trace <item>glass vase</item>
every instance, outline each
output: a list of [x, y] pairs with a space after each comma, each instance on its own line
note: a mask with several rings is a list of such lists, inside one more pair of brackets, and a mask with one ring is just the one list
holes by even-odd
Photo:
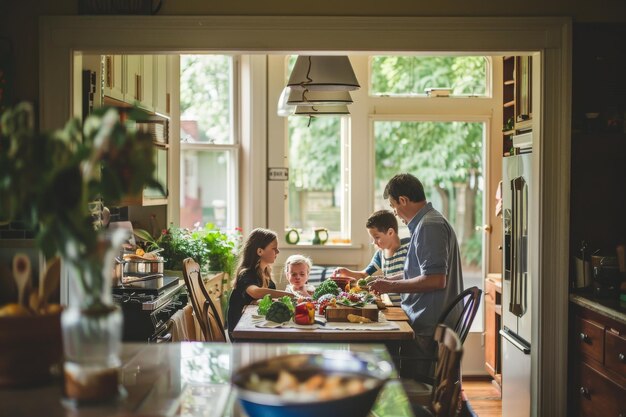
[[65, 390], [66, 399], [77, 404], [106, 402], [118, 399], [124, 392], [120, 384], [121, 361], [120, 357], [123, 329], [123, 316], [120, 308], [112, 302], [111, 282], [113, 253], [107, 248], [111, 247], [104, 241], [98, 251], [88, 263], [67, 261], [67, 265], [70, 285], [70, 296], [68, 306], [62, 313], [61, 322], [65, 360], [64, 364]]

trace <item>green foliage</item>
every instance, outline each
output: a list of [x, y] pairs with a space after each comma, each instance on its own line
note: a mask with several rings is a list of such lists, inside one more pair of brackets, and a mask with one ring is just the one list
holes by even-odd
[[200, 140], [206, 142], [223, 144], [232, 142], [230, 137], [231, 127], [231, 91], [232, 57], [223, 55], [181, 55], [180, 103], [181, 119], [194, 119], [198, 121]]
[[[4, 112], [0, 119], [0, 224], [18, 219], [25, 222], [36, 231], [37, 244], [47, 258], [60, 255], [78, 269], [83, 289], [88, 293], [99, 290], [102, 278], [103, 252], [100, 224], [92, 216], [89, 206], [100, 203], [89, 203], [101, 199], [108, 204], [119, 201], [126, 195], [140, 194], [145, 184], [163, 189], [154, 178], [153, 146], [150, 135], [131, 131], [121, 122], [117, 110], [104, 108], [94, 111], [82, 124], [76, 119], [70, 120], [63, 129], [51, 132], [40, 132], [35, 129], [34, 114], [31, 104], [22, 103]], [[127, 119], [136, 120], [141, 114], [132, 110]]]
[[341, 291], [337, 284], [334, 280], [328, 279], [320, 284], [316, 289], [313, 295], [313, 299], [317, 300], [318, 299], [325, 294], [338, 295]]
[[426, 88], [452, 88], [452, 95], [485, 95], [487, 64], [485, 57], [476, 56], [468, 57], [438, 56], [430, 57], [408, 56], [374, 56], [371, 61], [371, 94], [396, 95], [407, 95], [424, 94]]
[[325, 191], [332, 191], [339, 183], [340, 178], [341, 150], [341, 118], [328, 116], [311, 119], [311, 125], [306, 117], [289, 117], [289, 149], [290, 183], [297, 189]]
[[473, 233], [471, 237], [464, 242], [462, 250], [462, 254], [465, 262], [472, 265], [480, 265], [482, 261], [482, 237], [481, 233]]
[[146, 242], [146, 249], [151, 250], [163, 248], [161, 255], [165, 258], [165, 269], [182, 270], [182, 261], [190, 256], [197, 262], [204, 271], [224, 271], [232, 275], [236, 261], [236, 255], [241, 239], [241, 229], [237, 228], [233, 233], [227, 233], [219, 230], [213, 224], [209, 223], [203, 227], [191, 230], [186, 228], [179, 228], [172, 225], [167, 229], [162, 231], [161, 235], [156, 239], [143, 229], [134, 230], [135, 235]]

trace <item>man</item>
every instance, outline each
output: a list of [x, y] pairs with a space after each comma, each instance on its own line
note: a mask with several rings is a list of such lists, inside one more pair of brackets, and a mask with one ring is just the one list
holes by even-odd
[[[401, 306], [408, 316], [416, 337], [415, 344], [410, 344], [402, 347], [402, 357], [433, 357], [436, 353], [436, 345], [433, 341], [434, 330], [441, 313], [463, 289], [460, 251], [454, 230], [445, 218], [427, 202], [421, 182], [412, 174], [398, 174], [391, 179], [386, 186], [383, 195], [388, 201], [395, 214], [408, 226], [411, 234], [409, 246], [402, 276], [392, 276], [379, 279], [371, 283], [370, 288], [381, 293], [402, 293]], [[407, 371], [414, 371], [422, 375], [432, 376], [434, 370], [428, 361], [417, 361], [408, 368], [403, 360], [402, 373], [408, 376]]]

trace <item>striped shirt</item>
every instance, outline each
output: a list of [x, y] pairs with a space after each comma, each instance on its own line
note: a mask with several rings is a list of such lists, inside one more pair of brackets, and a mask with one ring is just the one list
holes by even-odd
[[[391, 257], [385, 259], [384, 251], [380, 249], [376, 251], [370, 263], [366, 268], [365, 271], [368, 275], [372, 275], [377, 271], [382, 270], [384, 276], [388, 276], [400, 273], [404, 271], [404, 265], [410, 241], [409, 237], [400, 240], [400, 246]], [[401, 302], [401, 298], [400, 294], [394, 293], [388, 293], [389, 296], [393, 304], [399, 306]]]

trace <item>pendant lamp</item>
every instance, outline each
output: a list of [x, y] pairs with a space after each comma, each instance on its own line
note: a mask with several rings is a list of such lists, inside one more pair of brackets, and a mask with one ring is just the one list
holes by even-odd
[[291, 90], [288, 97], [286, 104], [294, 106], [335, 106], [352, 104], [353, 101], [348, 91], [320, 91], [298, 90]]
[[288, 100], [290, 93], [291, 89], [289, 87], [285, 87], [281, 93], [278, 101], [277, 108], [277, 115], [281, 117], [287, 117], [293, 115], [295, 111], [296, 107], [295, 105], [289, 105]]
[[320, 116], [341, 115], [345, 115], [350, 114], [347, 105], [341, 106], [298, 106], [296, 107], [294, 115], [309, 116]]
[[295, 90], [324, 91], [352, 91], [361, 88], [357, 80], [349, 60], [348, 56], [298, 56], [296, 62], [289, 78], [287, 86]]

